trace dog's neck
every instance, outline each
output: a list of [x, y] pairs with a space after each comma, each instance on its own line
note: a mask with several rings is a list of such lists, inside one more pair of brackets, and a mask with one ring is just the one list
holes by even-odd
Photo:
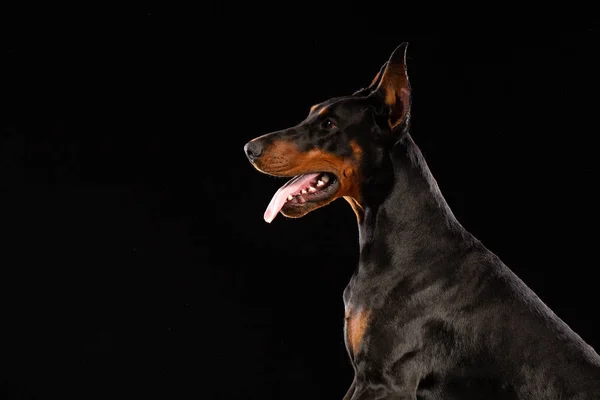
[[379, 197], [365, 200], [362, 214], [359, 221], [360, 268], [380, 271], [400, 266], [408, 271], [413, 265], [417, 268], [424, 258], [441, 257], [450, 252], [455, 252], [474, 239], [460, 224], [447, 204], [420, 151], [407, 132], [395, 145], [391, 152], [389, 162], [380, 172], [384, 177], [378, 187], [369, 188], [368, 193], [379, 193]]

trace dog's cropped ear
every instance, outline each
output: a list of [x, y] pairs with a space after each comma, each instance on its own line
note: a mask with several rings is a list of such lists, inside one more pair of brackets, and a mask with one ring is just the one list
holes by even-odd
[[406, 52], [408, 43], [404, 42], [394, 50], [380, 75], [376, 89], [372, 93], [381, 97], [390, 110], [389, 119], [390, 127], [393, 129], [400, 125], [408, 118], [410, 110], [411, 92], [407, 71], [406, 60]]
[[370, 94], [378, 86], [384, 71], [388, 64], [388, 62], [385, 62], [376, 75], [368, 87], [367, 87], [360, 89], [353, 94], [359, 96], [366, 95]]

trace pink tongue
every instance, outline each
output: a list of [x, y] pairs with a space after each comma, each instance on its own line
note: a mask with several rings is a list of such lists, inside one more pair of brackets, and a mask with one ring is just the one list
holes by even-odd
[[320, 173], [310, 173], [312, 174], [301, 175], [294, 178], [288, 182], [278, 190], [271, 200], [264, 214], [264, 219], [268, 224], [274, 219], [283, 206], [288, 196], [296, 193], [309, 186], [310, 182], [314, 180]]

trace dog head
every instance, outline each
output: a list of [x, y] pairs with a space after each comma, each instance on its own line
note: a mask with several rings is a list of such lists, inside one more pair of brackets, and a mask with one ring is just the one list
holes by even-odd
[[410, 114], [411, 93], [406, 64], [407, 43], [397, 47], [368, 87], [360, 90], [351, 95], [333, 98], [313, 106], [305, 120], [295, 126], [255, 138], [245, 145], [244, 150], [251, 164], [260, 172], [274, 176], [292, 178], [276, 192], [263, 217], [270, 223], [279, 212], [288, 217], [298, 218], [339, 198], [346, 198], [359, 217], [364, 205], [366, 187], [379, 179], [378, 172], [382, 170], [382, 165], [389, 161], [389, 152], [394, 144], [407, 131]]

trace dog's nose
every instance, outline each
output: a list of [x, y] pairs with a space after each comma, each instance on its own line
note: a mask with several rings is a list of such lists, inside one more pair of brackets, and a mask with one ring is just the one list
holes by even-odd
[[262, 145], [259, 141], [250, 141], [244, 146], [244, 150], [247, 156], [250, 161], [254, 161], [262, 155], [264, 149]]

